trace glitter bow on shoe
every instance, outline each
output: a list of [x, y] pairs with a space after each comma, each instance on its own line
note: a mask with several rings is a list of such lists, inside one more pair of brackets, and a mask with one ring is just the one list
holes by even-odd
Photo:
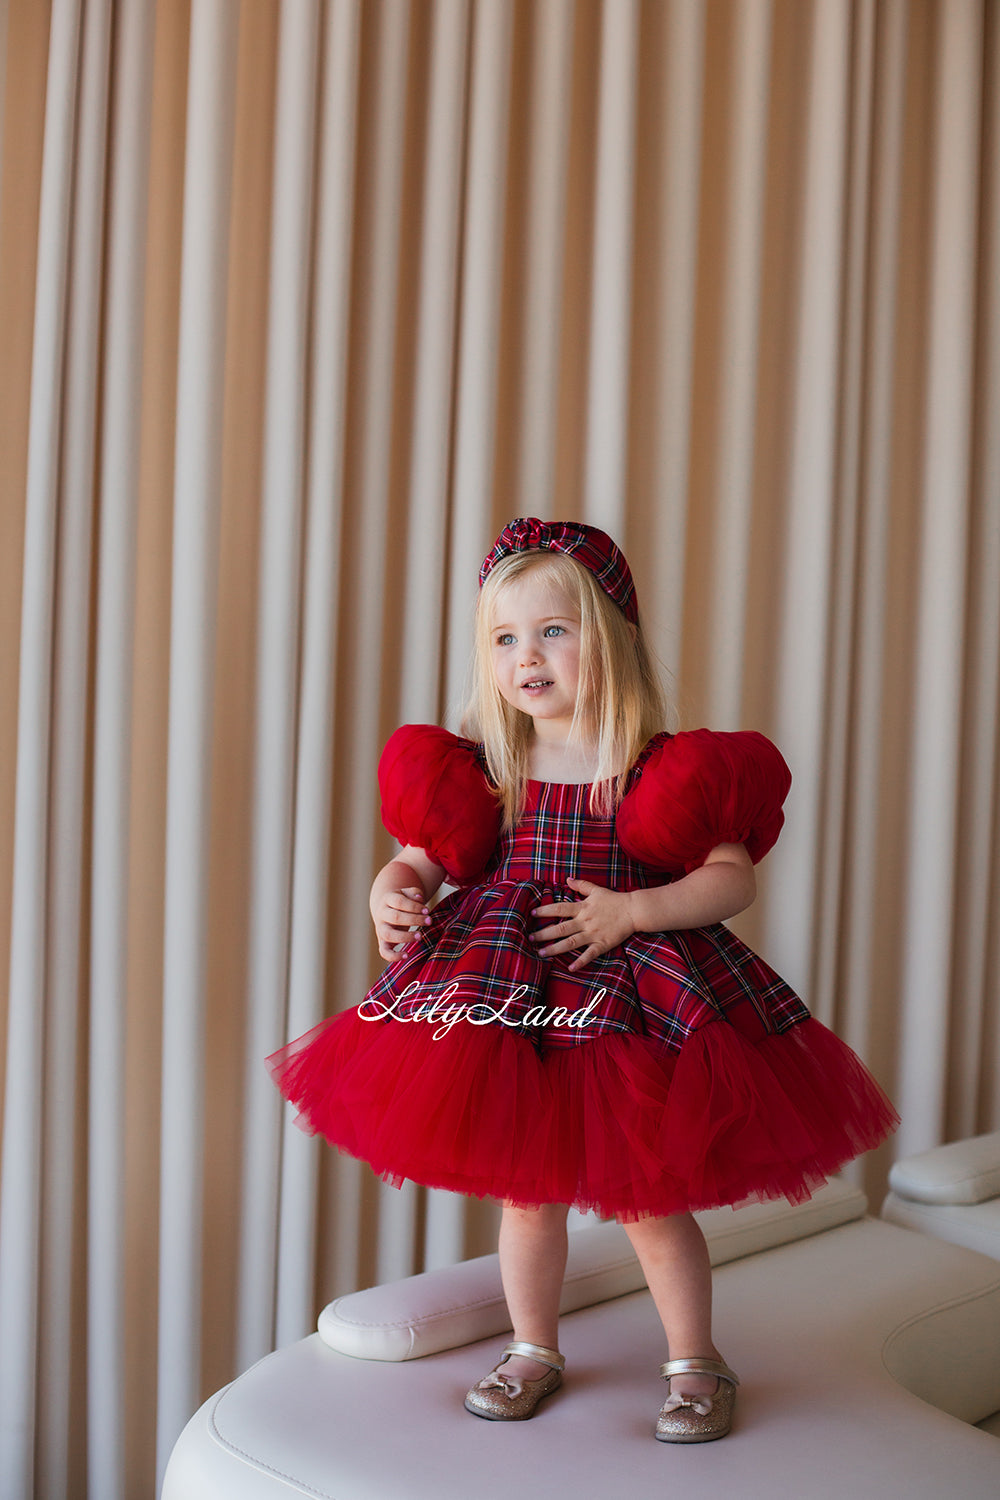
[[716, 1375], [717, 1391], [711, 1396], [687, 1395], [681, 1392], [670, 1395], [662, 1407], [657, 1420], [655, 1435], [658, 1440], [666, 1442], [703, 1442], [724, 1437], [730, 1430], [735, 1393], [739, 1380], [733, 1371], [721, 1361], [702, 1358], [670, 1360], [661, 1366], [660, 1374], [669, 1381], [672, 1377], [687, 1374]]
[[[565, 1359], [559, 1352], [525, 1341], [514, 1341], [505, 1347], [497, 1367], [481, 1380], [467, 1393], [464, 1405], [471, 1413], [489, 1420], [526, 1420], [533, 1416], [539, 1402], [561, 1385]], [[533, 1359], [550, 1367], [547, 1373], [538, 1379], [521, 1379], [503, 1374], [500, 1368], [513, 1354]]]

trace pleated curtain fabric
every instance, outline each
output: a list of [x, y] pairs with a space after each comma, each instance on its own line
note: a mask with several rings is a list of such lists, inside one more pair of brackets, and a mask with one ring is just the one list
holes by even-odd
[[274, 1346], [305, 1336], [332, 1295], [494, 1249], [496, 1207], [407, 1185], [400, 1193], [298, 1132], [262, 1068], [266, 1053], [362, 995], [379, 968], [366, 902], [370, 881], [393, 847], [379, 820], [374, 770], [381, 743], [400, 721], [460, 723], [479, 560], [511, 516], [580, 517], [613, 531], [632, 562], [647, 632], [668, 673], [678, 724], [760, 728], [778, 741], [794, 771], [786, 828], [740, 929], [874, 1069], [904, 1116], [896, 1139], [851, 1171], [878, 1207], [893, 1156], [1000, 1126], [1000, 179], [1000, 13], [989, 0], [0, 0], [0, 936], [3, 1126], [0, 1192], [0, 1475], [10, 1500], [116, 1499], [152, 1493], [179, 1431], [201, 1400]]

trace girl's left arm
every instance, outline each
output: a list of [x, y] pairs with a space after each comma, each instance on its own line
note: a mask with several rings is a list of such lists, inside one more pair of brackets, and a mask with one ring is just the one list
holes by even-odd
[[625, 941], [634, 932], [684, 930], [705, 926], [731, 918], [749, 907], [755, 898], [756, 884], [753, 864], [743, 844], [721, 844], [712, 849], [702, 865], [684, 877], [666, 885], [620, 893], [584, 880], [570, 879], [565, 883], [582, 893], [580, 901], [553, 903], [535, 909], [534, 916], [556, 919], [532, 935], [543, 957], [576, 950], [578, 956], [568, 966], [574, 971]]

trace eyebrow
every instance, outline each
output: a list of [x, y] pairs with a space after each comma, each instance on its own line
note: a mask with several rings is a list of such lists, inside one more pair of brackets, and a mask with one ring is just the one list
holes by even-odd
[[[537, 623], [544, 624], [559, 622], [567, 622], [572, 623], [576, 621], [576, 616], [566, 616], [555, 615], [543, 618]], [[492, 626], [490, 631], [494, 632], [504, 630], [509, 630], [513, 627], [508, 623], [500, 623]]]

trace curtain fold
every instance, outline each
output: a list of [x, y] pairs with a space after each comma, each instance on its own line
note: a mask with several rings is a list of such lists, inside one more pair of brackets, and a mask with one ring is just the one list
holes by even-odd
[[532, 7], [529, 45], [534, 64], [520, 129], [527, 137], [514, 167], [517, 189], [511, 199], [511, 213], [524, 212], [518, 269], [524, 285], [516, 307], [521, 355], [503, 385], [515, 387], [518, 441], [508, 467], [498, 455], [497, 485], [512, 484], [525, 514], [548, 515], [553, 504], [556, 454], [555, 411], [547, 396], [557, 385], [562, 321], [561, 282], [565, 254], [566, 210], [575, 7], [570, 0]]
[[756, 727], [775, 737], [794, 770], [786, 827], [739, 929], [873, 1068], [904, 1114], [897, 1138], [850, 1170], [877, 1206], [895, 1155], [1000, 1126], [1000, 407], [1000, 17], [990, 0], [267, 0], [0, 0], [0, 932], [3, 1123], [0, 1199], [0, 1468], [12, 1499], [148, 1494], [198, 1402], [273, 1346], [305, 1335], [330, 1296], [494, 1248], [497, 1207], [409, 1186], [399, 1193], [297, 1131], [262, 1067], [266, 1053], [362, 995], [379, 968], [367, 904], [370, 879], [394, 848], [380, 823], [374, 769], [382, 742], [404, 720], [460, 725], [480, 558], [514, 515], [579, 516], [612, 529], [632, 561], [650, 644], [668, 668], [677, 724]]
[[66, 305], [70, 269], [75, 165], [74, 116], [80, 83], [82, 15], [80, 5], [67, 2], [53, 7], [49, 43], [43, 154], [41, 162], [25, 487], [23, 497], [24, 529], [11, 910], [10, 914], [3, 1147], [0, 1168], [3, 1198], [0, 1219], [0, 1318], [4, 1331], [0, 1353], [0, 1427], [5, 1471], [14, 1493], [29, 1494], [33, 1480], [39, 1309], [43, 1149], [45, 998], [51, 993], [52, 973], [72, 979], [74, 934], [64, 934], [69, 952], [48, 923], [50, 800], [53, 752], [53, 647], [63, 388], [68, 337]]
[[594, 209], [592, 283], [589, 328], [589, 360], [585, 425], [584, 475], [581, 499], [586, 512], [614, 535], [623, 532], [626, 491], [626, 455], [634, 252], [633, 233], [634, 219], [637, 61], [640, 10], [638, 0], [620, 0], [618, 7], [604, 6], [601, 17], [599, 82], [595, 104]]
[[[265, 1353], [276, 1336], [269, 1295], [275, 1279], [274, 1226], [277, 1220], [280, 1110], [258, 1060], [276, 1046], [288, 1025], [307, 1029], [321, 998], [316, 994], [290, 996], [289, 963], [299, 668], [309, 300], [310, 291], [318, 34], [318, 15], [307, 7], [283, 10], [278, 45], [262, 488], [255, 743], [257, 748], [252, 823], [254, 835], [250, 917], [248, 1059], [245, 1112], [247, 1123], [245, 1201], [259, 1200], [259, 1213], [244, 1223], [244, 1245], [266, 1251], [269, 1263], [251, 1271], [256, 1286], [266, 1288], [265, 1296], [243, 1301], [243, 1351], [248, 1363]], [[301, 1219], [301, 1232], [285, 1251], [276, 1326], [279, 1343], [305, 1333], [312, 1273], [307, 1214], [315, 1154], [288, 1141], [281, 1164], [281, 1191], [288, 1222]], [[307, 832], [296, 852], [306, 858]], [[303, 895], [296, 914], [304, 919]]]
[[[963, 682], [953, 665], [966, 657], [970, 506], [954, 502], [970, 493], [971, 463], [970, 443], [980, 176], [982, 40], [983, 12], [978, 0], [966, 0], [940, 11], [934, 77], [937, 108], [933, 119], [927, 317], [928, 356], [923, 429], [923, 460], [917, 526], [920, 538], [915, 619], [914, 752], [909, 784], [910, 804], [924, 809], [919, 828], [913, 819], [908, 828], [905, 895], [909, 934], [902, 977], [908, 1004], [902, 1039], [899, 1097], [901, 1147], [921, 1150], [938, 1140], [945, 1125], [946, 1080], [937, 1059], [948, 1052], [948, 1017], [939, 1000], [952, 970], [957, 874], [961, 858], [958, 840]], [[936, 850], [938, 860], [927, 860], [926, 847]], [[968, 170], [954, 170], [955, 162], [968, 163]]]
[[218, 579], [226, 288], [232, 171], [237, 13], [228, 0], [202, 0], [191, 8], [174, 473], [168, 764], [167, 768], [160, 1148], [160, 1197], [157, 1396], [157, 1473], [161, 1477], [172, 1445], [199, 1398], [202, 1289], [203, 1186], [206, 1152], [204, 1118], [209, 801]]
[[[126, 1434], [125, 1307], [122, 1292], [129, 1255], [126, 1225], [126, 1100], [127, 934], [133, 654], [137, 534], [134, 498], [139, 478], [144, 283], [153, 37], [152, 14], [142, 6], [125, 10], [114, 33], [113, 88], [107, 103], [115, 125], [110, 156], [105, 275], [111, 294], [104, 301], [102, 400], [98, 483], [100, 528], [96, 538], [100, 562], [95, 639], [92, 876], [95, 898], [91, 934], [91, 1014], [89, 1076], [105, 1082], [91, 1109], [88, 1222], [88, 1462], [92, 1490], [124, 1495]], [[111, 7], [102, 7], [105, 35], [111, 32]]]
[[[1000, 864], [997, 832], [1000, 820], [1000, 594], [996, 582], [1000, 574], [1000, 424], [996, 419], [1000, 369], [1000, 162], [990, 146], [1000, 123], [997, 81], [1000, 76], [1000, 31], [994, 7], [986, 15], [982, 102], [983, 198], [978, 225], [983, 295], [978, 300], [973, 329], [975, 344], [971, 392], [973, 435], [970, 486], [980, 501], [969, 510], [969, 675], [962, 708], [959, 846], [964, 852], [957, 883], [956, 969], [959, 992], [974, 998], [952, 1016], [950, 1030], [960, 1087], [949, 1092], [945, 1134], [960, 1137], [971, 1132], [984, 1097], [996, 1115], [998, 1039], [991, 996], [996, 991], [996, 892], [1000, 887]], [[994, 947], [981, 939], [993, 926]]]

